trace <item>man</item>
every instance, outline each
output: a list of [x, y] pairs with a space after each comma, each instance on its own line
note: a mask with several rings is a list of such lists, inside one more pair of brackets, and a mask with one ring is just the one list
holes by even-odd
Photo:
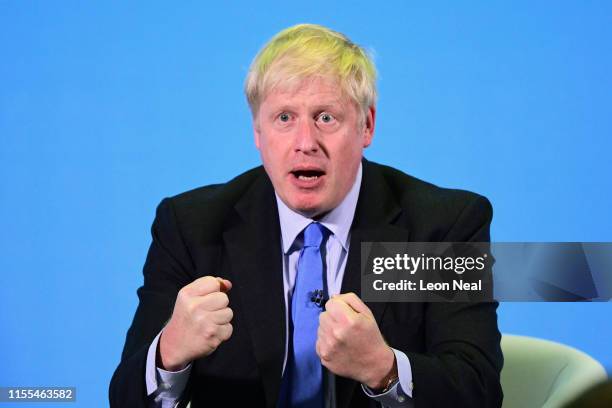
[[486, 198], [465, 191], [441, 189], [395, 170], [363, 160], [363, 151], [372, 141], [375, 123], [375, 68], [364, 51], [341, 34], [317, 25], [298, 25], [280, 32], [257, 54], [246, 80], [246, 93], [252, 111], [255, 141], [264, 166], [246, 172], [226, 184], [203, 187], [160, 202], [152, 229], [153, 240], [144, 269], [144, 284], [138, 291], [140, 301], [121, 359], [110, 385], [111, 407], [172, 406], [190, 401], [192, 406], [260, 406], [341, 407], [396, 406], [456, 407], [501, 406], [502, 395], [499, 380], [502, 363], [495, 303], [364, 303], [360, 298], [359, 248], [362, 241], [488, 241], [492, 210]]

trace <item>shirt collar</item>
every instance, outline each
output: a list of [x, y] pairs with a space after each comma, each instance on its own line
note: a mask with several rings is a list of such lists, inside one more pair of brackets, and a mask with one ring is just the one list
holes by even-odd
[[[354, 183], [348, 193], [338, 206], [317, 221], [330, 230], [346, 251], [348, 249], [348, 242], [350, 229], [354, 216], [360, 190], [362, 175], [362, 164], [360, 163]], [[279, 215], [283, 252], [287, 254], [300, 232], [315, 220], [306, 217], [292, 210], [279, 197], [275, 192]]]

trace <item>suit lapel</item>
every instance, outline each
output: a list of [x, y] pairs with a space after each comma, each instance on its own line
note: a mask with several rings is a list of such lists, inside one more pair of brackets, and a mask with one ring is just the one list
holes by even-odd
[[263, 382], [267, 406], [273, 407], [279, 394], [285, 348], [285, 338], [286, 334], [282, 263], [280, 236], [280, 227], [277, 208], [272, 185], [264, 172], [235, 207], [240, 219], [224, 233], [224, 237], [231, 273], [234, 278], [235, 290], [251, 336], [255, 356]]
[[[400, 242], [409, 240], [409, 230], [392, 224], [401, 215], [401, 210], [379, 169], [364, 159], [362, 182], [355, 215], [352, 226], [349, 253], [343, 279], [341, 293], [353, 292], [361, 298], [361, 242]], [[336, 405], [341, 408], [348, 407], [356, 386], [358, 382], [342, 377], [336, 377]], [[379, 326], [387, 303], [375, 302], [365, 302], [371, 310]]]

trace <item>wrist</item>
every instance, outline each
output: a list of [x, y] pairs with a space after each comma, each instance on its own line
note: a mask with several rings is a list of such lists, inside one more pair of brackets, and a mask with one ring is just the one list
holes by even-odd
[[182, 361], [178, 357], [173, 354], [173, 347], [168, 344], [168, 337], [165, 328], [160, 337], [157, 348], [156, 357], [156, 366], [164, 370], [176, 372], [181, 370], [185, 368], [189, 363]]
[[380, 370], [374, 376], [371, 380], [365, 383], [371, 390], [386, 392], [390, 386], [398, 379], [398, 372], [395, 354], [390, 347], [386, 346], [386, 351], [383, 356], [384, 356], [381, 360]]

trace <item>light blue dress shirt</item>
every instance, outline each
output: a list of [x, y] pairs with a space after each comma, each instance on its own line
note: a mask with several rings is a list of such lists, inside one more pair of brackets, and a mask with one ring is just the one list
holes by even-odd
[[[340, 292], [350, 244], [350, 228], [353, 221], [361, 184], [362, 168], [360, 164], [354, 184], [347, 195], [337, 207], [317, 221], [330, 230], [331, 234], [326, 243], [326, 264], [328, 292], [330, 297]], [[294, 287], [301, 242], [296, 242], [301, 231], [313, 221], [290, 209], [278, 196], [276, 196], [281, 232], [281, 240], [283, 259], [283, 280], [286, 316], [285, 328], [289, 327], [287, 308], [291, 301], [291, 294]], [[154, 395], [153, 407], [175, 407], [186, 386], [191, 368], [191, 364], [179, 372], [171, 372], [155, 367], [157, 347], [161, 331], [153, 341], [148, 351], [145, 376], [148, 396]], [[376, 394], [362, 384], [363, 391], [372, 398], [380, 402], [386, 407], [412, 407], [412, 372], [410, 362], [406, 354], [398, 350], [392, 349], [395, 354], [398, 368], [399, 382], [384, 394]], [[283, 373], [286, 367], [288, 351], [288, 341], [285, 341], [285, 350], [283, 366]], [[286, 340], [289, 334], [287, 328]]]

